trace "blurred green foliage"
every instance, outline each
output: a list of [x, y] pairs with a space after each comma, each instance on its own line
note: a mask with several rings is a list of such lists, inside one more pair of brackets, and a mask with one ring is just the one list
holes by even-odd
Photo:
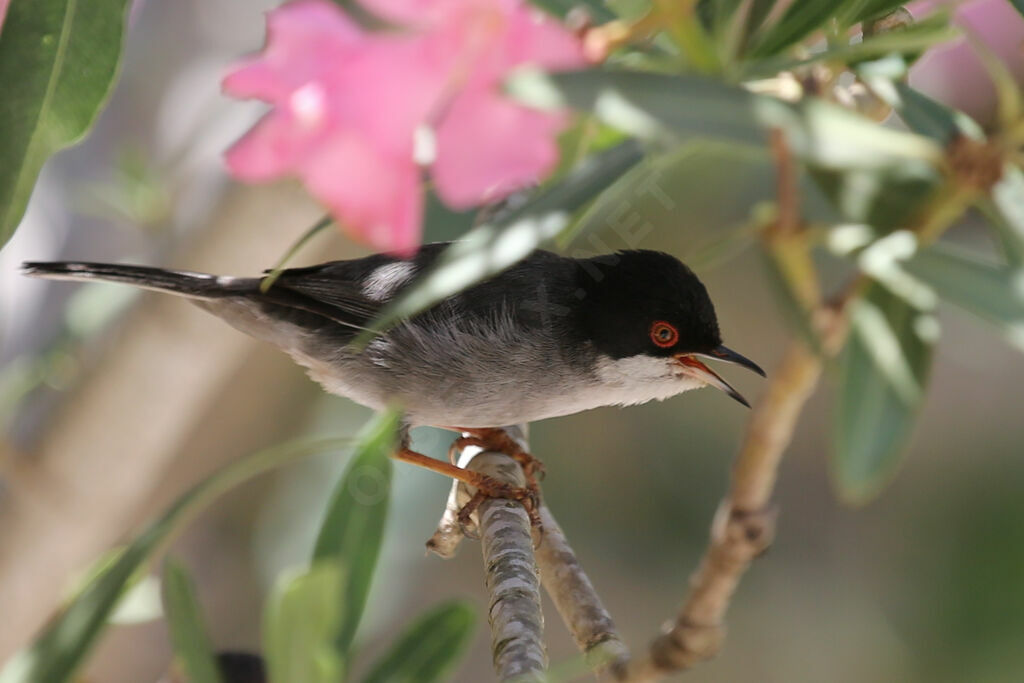
[[[598, 233], [612, 226], [627, 245], [645, 226], [625, 224], [626, 216], [642, 216], [699, 237], [692, 261], [718, 265], [752, 251], [760, 257], [767, 287], [794, 334], [831, 362], [837, 390], [832, 469], [840, 496], [864, 503], [892, 479], [924, 398], [940, 333], [932, 313], [945, 300], [994, 325], [1011, 345], [1024, 351], [1024, 180], [1018, 151], [1024, 140], [1023, 98], [1005, 67], [979, 47], [999, 96], [998, 121], [988, 129], [910, 87], [907, 68], [926, 49], [956, 35], [944, 12], [914, 24], [861, 36], [858, 26], [900, 6], [889, 0], [794, 1], [785, 6], [772, 0], [703, 0], [677, 3], [617, 3], [621, 16], [601, 3], [586, 3], [593, 20], [631, 36], [598, 68], [546, 77], [524, 72], [509, 84], [510, 93], [537, 106], [570, 106], [581, 116], [563, 138], [563, 162], [550, 182], [483, 219], [371, 327], [382, 329], [505, 267], [551, 240], [569, 248], [600, 245]], [[264, 613], [264, 652], [272, 678], [281, 681], [337, 681], [351, 671], [352, 646], [377, 565], [388, 505], [396, 413], [385, 414], [369, 425], [331, 499], [309, 568], [281, 577]], [[124, 2], [97, 3], [76, 20], [59, 11], [69, 3], [48, 0], [32, 17], [26, 3], [15, 3], [0, 38], [0, 81], [19, 84], [0, 110], [0, 152], [13, 161], [0, 172], [0, 240], [13, 232], [44, 158], [84, 134], [111, 86], [118, 59]], [[1, 683], [65, 681], [79, 668], [133, 578], [197, 510], [240, 481], [304, 455], [340, 445], [335, 441], [272, 448], [219, 472], [190, 491], [96, 574], [31, 647], [0, 673]], [[934, 513], [952, 534], [949, 552], [972, 557], [992, 581], [921, 571], [951, 597], [937, 642], [957, 642], [955, 654], [935, 657], [935, 677], [958, 668], [966, 679], [997, 680], [984, 658], [1020, 637], [1020, 622], [1004, 618], [1024, 597], [994, 586], [1019, 586], [1021, 525], [987, 509], [979, 503], [988, 538], [956, 525], [958, 518]], [[443, 680], [464, 648], [473, 623], [469, 607], [453, 602], [422, 615], [370, 669], [364, 681]], [[195, 681], [217, 680], [194, 594], [183, 566], [169, 563], [165, 575], [165, 595], [175, 648]], [[999, 254], [993, 259], [947, 243], [946, 232], [970, 210], [984, 216]], [[428, 201], [427, 235], [459, 234], [474, 220]], [[17, 399], [48, 373], [30, 361], [8, 383]], [[635, 497], [652, 517], [678, 500], [674, 487]], [[839, 350], [820, 321], [826, 312], [850, 329]], [[702, 193], [707, 185], [730, 187], [756, 205], [730, 205], [721, 193]], [[689, 223], [677, 205], [729, 228], [710, 231]], [[550, 0], [536, 4], [563, 16], [573, 5]], [[68, 75], [69, 62], [91, 65], [79, 78]], [[906, 131], [879, 122], [895, 111]], [[789, 191], [774, 182], [789, 173], [795, 181]], [[365, 498], [368, 479], [380, 495]], [[1008, 483], [992, 486], [1009, 496]]]

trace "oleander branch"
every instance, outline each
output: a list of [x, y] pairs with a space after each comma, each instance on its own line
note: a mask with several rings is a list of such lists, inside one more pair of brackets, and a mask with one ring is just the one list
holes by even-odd
[[625, 674], [630, 656], [629, 650], [621, 638], [612, 619], [554, 517], [546, 506], [541, 505], [540, 516], [544, 531], [542, 541], [537, 550], [537, 562], [541, 572], [542, 583], [580, 650], [591, 668], [598, 672], [607, 670], [614, 678]]
[[[538, 546], [526, 541], [529, 531], [529, 518], [519, 503], [498, 500], [482, 504], [478, 514], [474, 514], [467, 532], [481, 535], [489, 595], [493, 652], [496, 671], [500, 679], [535, 675], [543, 670], [546, 660], [541, 639], [542, 619], [536, 581], [538, 568], [544, 586], [589, 665], [596, 671], [606, 670], [617, 676], [623, 673], [629, 658], [629, 652], [619, 635], [611, 618], [550, 510], [542, 503], [539, 512], [543, 528]], [[465, 535], [457, 520], [458, 511], [472, 498], [472, 490], [460, 482], [454, 482], [437, 531], [426, 544], [429, 550], [445, 558], [451, 558]], [[458, 463], [520, 487], [526, 481], [516, 460], [502, 454], [468, 452]], [[507, 430], [528, 451], [525, 427], [517, 426]], [[503, 594], [499, 589], [503, 580], [508, 590]], [[502, 511], [514, 511], [514, 517]]]
[[773, 374], [766, 394], [753, 411], [741, 450], [733, 468], [730, 489], [720, 505], [712, 524], [710, 543], [697, 569], [691, 577], [689, 595], [671, 627], [652, 642], [646, 657], [632, 663], [618, 680], [633, 683], [656, 680], [667, 673], [685, 669], [717, 654], [724, 639], [724, 616], [736, 587], [752, 561], [771, 544], [775, 527], [775, 512], [770, 503], [780, 460], [791, 439], [801, 409], [817, 384], [821, 371], [821, 359], [799, 342], [793, 342], [777, 371]]
[[[540, 580], [534, 552], [534, 537], [529, 516], [520, 502], [503, 499], [486, 499], [472, 516], [469, 529], [480, 537], [485, 572], [485, 582], [489, 598], [488, 616], [491, 633], [493, 666], [500, 681], [532, 680], [540, 676], [547, 667], [547, 656], [543, 639], [544, 624], [540, 595]], [[427, 543], [427, 548], [445, 557], [452, 556], [463, 535], [457, 520], [458, 510], [469, 501], [475, 489], [455, 482], [437, 532]], [[519, 464], [507, 455], [491, 452], [464, 454], [460, 465], [484, 474], [513, 487], [524, 487], [527, 481]], [[507, 427], [507, 432], [526, 449], [526, 426]]]

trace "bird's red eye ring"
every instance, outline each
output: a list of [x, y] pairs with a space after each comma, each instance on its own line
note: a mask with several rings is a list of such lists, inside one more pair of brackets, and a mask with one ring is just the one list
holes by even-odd
[[662, 321], [656, 321], [651, 325], [650, 332], [650, 338], [655, 345], [662, 348], [668, 348], [674, 346], [677, 342], [679, 338], [678, 330], [668, 322]]

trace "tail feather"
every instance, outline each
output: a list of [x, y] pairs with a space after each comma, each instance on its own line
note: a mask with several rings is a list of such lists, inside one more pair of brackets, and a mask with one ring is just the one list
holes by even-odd
[[169, 270], [144, 266], [78, 262], [27, 262], [22, 264], [22, 272], [26, 275], [51, 279], [81, 281], [102, 281], [123, 283], [151, 290], [171, 293], [193, 298], [211, 299], [237, 294], [240, 288], [246, 288], [251, 279], [216, 276], [211, 274]]

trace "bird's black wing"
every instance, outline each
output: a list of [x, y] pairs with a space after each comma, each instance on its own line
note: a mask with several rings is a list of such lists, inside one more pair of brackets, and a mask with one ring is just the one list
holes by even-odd
[[384, 306], [392, 300], [430, 266], [448, 243], [435, 243], [422, 246], [411, 259], [405, 260], [382, 254], [373, 255], [358, 259], [330, 262], [313, 266], [284, 270], [268, 291], [260, 296], [267, 302], [313, 313], [351, 327], [361, 329], [376, 317]]

